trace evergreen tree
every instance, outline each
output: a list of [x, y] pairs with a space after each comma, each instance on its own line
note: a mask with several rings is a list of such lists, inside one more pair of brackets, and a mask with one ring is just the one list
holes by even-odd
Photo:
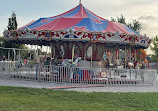
[[153, 46], [150, 46], [151, 50], [155, 53], [151, 56], [152, 60], [153, 61], [158, 61], [158, 36], [157, 36], [153, 38], [152, 43]]
[[135, 31], [139, 33], [142, 27], [141, 23], [139, 21], [135, 20], [131, 21], [133, 22], [126, 23], [126, 20], [124, 16], [122, 14], [121, 17], [117, 17], [117, 19], [116, 19], [112, 17], [111, 16], [111, 21], [120, 23], [124, 24]]
[[7, 25], [8, 29], [9, 30], [16, 30], [18, 25], [17, 23], [16, 16], [16, 15], [13, 11], [13, 13], [9, 19], [8, 26]]

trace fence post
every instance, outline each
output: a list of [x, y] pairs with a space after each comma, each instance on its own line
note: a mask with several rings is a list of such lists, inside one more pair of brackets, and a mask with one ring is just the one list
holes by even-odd
[[148, 62], [148, 70], [149, 68], [149, 60]]
[[37, 63], [36, 68], [36, 77], [35, 77], [37, 81], [38, 79], [38, 69], [39, 65]]
[[71, 83], [71, 78], [73, 78], [73, 74], [72, 67], [69, 67], [70, 72], [69, 70], [68, 73], [69, 71], [69, 83]]

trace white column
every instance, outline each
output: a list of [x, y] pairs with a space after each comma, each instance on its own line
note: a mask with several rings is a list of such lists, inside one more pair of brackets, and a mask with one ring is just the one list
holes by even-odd
[[10, 48], [8, 51], [8, 62], [10, 58]]
[[74, 53], [75, 47], [75, 43], [72, 48], [72, 62], [73, 64]]
[[51, 53], [50, 59], [51, 57], [50, 62], [50, 67], [52, 64], [52, 41], [51, 44], [51, 51], [50, 49]]
[[53, 54], [53, 58], [55, 58], [55, 45], [54, 43]]
[[126, 55], [127, 50], [125, 45], [125, 58], [124, 65], [126, 69], [126, 65], [127, 57], [126, 59], [127, 55], [126, 57], [127, 53]]
[[38, 45], [36, 45], [37, 55], [37, 59], [38, 57]]

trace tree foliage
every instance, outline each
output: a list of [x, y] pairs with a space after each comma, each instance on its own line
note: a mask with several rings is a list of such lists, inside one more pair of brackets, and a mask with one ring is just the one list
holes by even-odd
[[158, 60], [158, 36], [157, 36], [153, 38], [152, 43], [153, 46], [150, 46], [151, 50], [155, 53], [150, 57], [152, 57], [152, 61], [154, 61]]
[[[23, 44], [19, 44], [18, 42], [18, 44], [11, 42], [7, 41], [7, 39], [3, 37], [0, 37], [0, 47], [7, 48], [11, 48], [24, 49], [28, 49], [28, 47], [27, 46]], [[8, 55], [9, 50], [0, 48], [0, 53], [1, 51], [0, 56], [0, 57], [5, 56], [7, 57]], [[10, 57], [13, 58], [13, 53], [14, 52], [10, 51]], [[25, 53], [22, 55], [24, 56], [27, 54]], [[17, 54], [20, 52], [16, 51]]]
[[111, 21], [120, 23], [124, 24], [135, 31], [139, 33], [142, 27], [142, 24], [137, 20], [136, 19], [131, 22], [126, 23], [126, 20], [124, 16], [122, 14], [121, 16], [116, 18], [116, 19], [112, 17], [111, 16]]
[[[16, 50], [16, 55], [19, 55], [19, 53], [22, 59], [26, 59], [30, 57], [31, 56], [35, 57], [35, 53], [31, 48], [31, 52], [30, 50], [25, 44], [15, 43], [9, 41], [4, 37], [0, 37], [0, 48], [1, 46], [0, 50], [1, 54], [0, 52], [0, 59], [2, 56], [6, 56], [7, 58], [9, 52], [10, 54], [10, 58], [13, 58], [14, 54], [13, 55], [13, 50], [5, 49], [3, 48], [10, 48], [23, 49], [27, 49], [25, 50]], [[17, 22], [16, 18], [16, 14], [13, 12], [10, 18], [9, 17], [8, 25], [7, 27], [9, 31], [12, 30], [16, 30], [18, 25]], [[48, 53], [44, 52], [42, 52], [39, 48], [38, 53], [38, 54], [45, 55]]]
[[[4, 57], [2, 56], [8, 57], [9, 50], [7, 49], [1, 49], [4, 48], [12, 48], [23, 49], [27, 49], [25, 50], [20, 50], [20, 53], [19, 50], [16, 50], [16, 56], [19, 55], [19, 52], [22, 59], [27, 59], [32, 56], [33, 56], [34, 59], [36, 57], [35, 52], [34, 50], [30, 50], [25, 44], [15, 43], [9, 41], [8, 42], [6, 38], [2, 37], [0, 37], [0, 47], [3, 47], [1, 48], [0, 49], [0, 58]], [[47, 55], [47, 52], [42, 52], [42, 50], [40, 49], [38, 49], [38, 55]], [[10, 59], [12, 59], [14, 57], [13, 50], [10, 50]]]
[[7, 28], [8, 26], [8, 30], [16, 30], [18, 25], [17, 22], [16, 17], [16, 13], [15, 15], [14, 11], [9, 19], [8, 24]]

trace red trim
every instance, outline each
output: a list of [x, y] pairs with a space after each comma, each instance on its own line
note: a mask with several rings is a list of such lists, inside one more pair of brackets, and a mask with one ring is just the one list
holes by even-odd
[[84, 86], [70, 86], [58, 87], [46, 88], [49, 89], [63, 89], [76, 88], [82, 88], [95, 87], [104, 87], [106, 85], [86, 85]]

